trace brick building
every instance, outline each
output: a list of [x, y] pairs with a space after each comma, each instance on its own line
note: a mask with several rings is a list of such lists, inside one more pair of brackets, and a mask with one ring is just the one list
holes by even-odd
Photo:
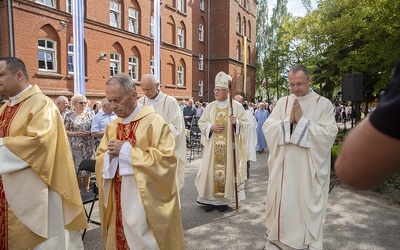
[[[257, 0], [162, 0], [160, 4], [161, 22], [161, 38], [160, 59], [161, 83], [164, 92], [174, 96], [179, 100], [191, 98], [203, 101], [213, 101], [214, 76], [222, 69], [233, 77], [232, 93], [243, 93], [245, 85], [247, 97], [251, 99], [254, 95], [256, 52], [255, 54]], [[59, 95], [73, 96], [74, 90], [73, 37], [73, 21], [71, 4], [73, 0], [6, 0], [0, 2], [0, 56], [15, 56], [21, 58], [26, 64], [31, 83], [38, 84], [44, 93], [54, 98]], [[129, 73], [134, 80], [138, 82], [143, 74], [151, 72], [153, 65], [153, 0], [112, 0], [106, 1], [84, 0], [84, 56], [86, 96], [92, 100], [101, 99], [104, 95], [104, 83], [111, 75], [120, 72]], [[244, 48], [247, 48], [246, 65], [246, 75], [244, 71]], [[138, 91], [141, 96], [140, 86]]]

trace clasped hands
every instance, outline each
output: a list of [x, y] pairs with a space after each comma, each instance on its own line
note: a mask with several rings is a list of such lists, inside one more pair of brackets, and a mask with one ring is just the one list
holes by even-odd
[[298, 123], [301, 118], [303, 114], [303, 112], [299, 102], [296, 98], [292, 106], [290, 117], [290, 124], [297, 123]]
[[125, 142], [120, 140], [114, 139], [112, 140], [111, 140], [108, 146], [108, 152], [109, 154], [112, 158], [119, 155], [120, 151], [122, 147]]
[[[226, 128], [222, 125], [214, 124], [211, 126], [211, 131], [213, 131], [215, 133], [223, 133], [225, 129]], [[236, 126], [236, 122], [237, 118], [233, 116], [229, 116], [229, 120], [232, 125]]]
[[90, 136], [91, 134], [91, 132], [89, 131], [82, 130], [80, 131], [76, 131], [75, 133], [75, 137], [84, 138], [82, 137]]

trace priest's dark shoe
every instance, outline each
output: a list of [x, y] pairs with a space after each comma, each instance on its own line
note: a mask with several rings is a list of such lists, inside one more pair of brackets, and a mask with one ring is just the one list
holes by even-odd
[[214, 207], [214, 205], [209, 204], [204, 207], [206, 212], [210, 212], [213, 211]]
[[216, 206], [218, 207], [218, 211], [221, 212], [225, 212], [227, 210], [228, 206], [226, 205], [218, 205], [220, 206]]

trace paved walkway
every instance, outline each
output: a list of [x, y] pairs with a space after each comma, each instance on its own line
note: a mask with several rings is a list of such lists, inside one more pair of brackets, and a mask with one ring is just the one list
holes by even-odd
[[[235, 211], [233, 202], [227, 211], [223, 213], [216, 211], [206, 213], [201, 205], [196, 203], [197, 193], [194, 181], [201, 159], [201, 153], [189, 164], [186, 170], [186, 183], [181, 192], [182, 216], [186, 245], [186, 249], [192, 250], [213, 249], [233, 249], [238, 250], [257, 249], [261, 250], [265, 245], [266, 240], [264, 222], [264, 210], [268, 176], [267, 165], [267, 152], [257, 154], [258, 162], [252, 164], [251, 177], [246, 185], [246, 200], [240, 204], [239, 211]], [[339, 187], [335, 187], [330, 194], [326, 221], [324, 225], [324, 249], [334, 250], [338, 249], [343, 250], [400, 250], [400, 206], [387, 204], [359, 194], [353, 191]], [[102, 249], [100, 237], [100, 229], [92, 224], [84, 240], [85, 249]]]

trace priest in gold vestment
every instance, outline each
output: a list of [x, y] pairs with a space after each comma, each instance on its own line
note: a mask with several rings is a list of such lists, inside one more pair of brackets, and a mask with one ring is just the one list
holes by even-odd
[[232, 130], [234, 125], [236, 168], [236, 174], [237, 184], [244, 189], [244, 182], [247, 178], [246, 167], [247, 156], [245, 147], [247, 130], [249, 122], [243, 106], [238, 102], [233, 100], [231, 104], [228, 97], [229, 91], [229, 84], [231, 84], [231, 77], [223, 72], [219, 72], [215, 79], [215, 87], [214, 91], [216, 100], [207, 105], [203, 113], [198, 122], [199, 127], [202, 133], [202, 142], [204, 146], [203, 158], [201, 163], [195, 180], [195, 184], [199, 194], [197, 202], [205, 206], [206, 212], [211, 212], [214, 208], [222, 212], [226, 211], [229, 205], [235, 198], [235, 181], [232, 135]]
[[103, 241], [106, 249], [184, 249], [185, 245], [175, 179], [175, 173], [178, 159], [174, 153], [174, 139], [170, 129], [161, 116], [156, 114], [152, 106], [143, 106], [137, 102], [137, 92], [134, 84], [128, 75], [118, 74], [109, 79], [106, 83], [106, 97], [110, 102], [114, 113], [120, 117], [108, 124], [104, 135], [97, 150], [96, 165], [96, 178], [100, 189], [100, 214], [102, 227]]
[[73, 161], [62, 119], [54, 102], [43, 94], [37, 85], [30, 85], [25, 65], [20, 59], [13, 57], [0, 58], [0, 93], [9, 96], [10, 100], [0, 108], [0, 209], [0, 249], [83, 249], [80, 230], [86, 228], [87, 224], [80, 195]]

